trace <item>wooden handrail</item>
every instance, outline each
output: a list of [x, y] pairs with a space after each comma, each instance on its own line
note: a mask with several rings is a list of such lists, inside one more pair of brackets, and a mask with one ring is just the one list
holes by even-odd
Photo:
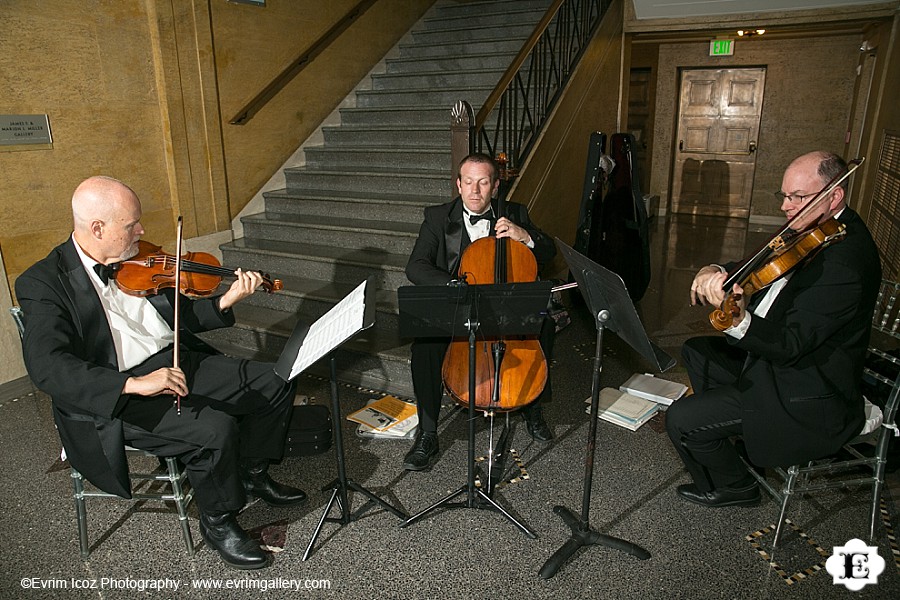
[[233, 125], [244, 125], [257, 113], [298, 74], [305, 68], [347, 29], [355, 21], [378, 0], [362, 0], [350, 10], [325, 33], [306, 49], [284, 69], [234, 116], [229, 122]]
[[533, 32], [521, 49], [482, 106], [475, 119], [475, 131], [481, 130], [487, 119], [530, 54], [535, 46], [544, 34], [550, 23], [565, 0], [554, 0]]

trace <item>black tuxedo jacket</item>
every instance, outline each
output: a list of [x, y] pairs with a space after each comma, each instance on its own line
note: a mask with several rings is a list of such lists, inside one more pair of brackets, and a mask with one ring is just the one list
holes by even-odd
[[[442, 285], [456, 278], [462, 254], [471, 242], [463, 222], [464, 215], [462, 198], [458, 197], [451, 202], [426, 208], [424, 212], [424, 220], [406, 268], [406, 275], [410, 282], [417, 285]], [[509, 220], [528, 231], [534, 243], [533, 253], [539, 265], [547, 262], [555, 256], [556, 248], [552, 239], [531, 222], [527, 209], [524, 205], [510, 202], [506, 204], [506, 215]], [[496, 215], [497, 210], [496, 199], [492, 203]]]
[[753, 316], [747, 334], [739, 340], [726, 336], [729, 341], [748, 352], [748, 359], [737, 385], [742, 397], [744, 438], [751, 461], [760, 466], [785, 466], [832, 454], [860, 431], [864, 418], [861, 388], [862, 372], [871, 326], [872, 314], [881, 278], [881, 267], [877, 249], [866, 226], [857, 213], [846, 207], [839, 220], [846, 225], [846, 237], [824, 249], [793, 273], [765, 317]]
[[[116, 415], [127, 398], [122, 396], [122, 390], [129, 374], [119, 372], [113, 339], [101, 302], [70, 238], [16, 279], [16, 295], [25, 315], [26, 325], [23, 346], [26, 367], [34, 384], [51, 397], [55, 422], [71, 465], [102, 490], [129, 498], [131, 494], [124, 448], [123, 425]], [[182, 329], [197, 332], [232, 325], [235, 320], [231, 311], [221, 312], [214, 298], [181, 302]], [[171, 327], [173, 326], [173, 289], [150, 300]], [[183, 343], [190, 344], [191, 333], [183, 332]]]

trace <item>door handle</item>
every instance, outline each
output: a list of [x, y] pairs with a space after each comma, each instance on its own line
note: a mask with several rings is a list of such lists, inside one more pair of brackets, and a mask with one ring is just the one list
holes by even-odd
[[749, 146], [749, 153], [751, 154], [755, 152], [757, 148], [757, 145], [755, 141], [750, 141]]
[[678, 145], [679, 151], [683, 151], [683, 140], [680, 140]]

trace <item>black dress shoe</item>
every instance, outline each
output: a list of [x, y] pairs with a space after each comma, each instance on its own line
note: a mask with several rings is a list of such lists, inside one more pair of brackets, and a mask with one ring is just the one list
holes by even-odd
[[232, 514], [228, 513], [208, 515], [200, 512], [200, 530], [201, 534], [211, 548], [215, 549], [226, 564], [236, 569], [247, 570], [260, 569], [269, 566], [269, 556], [249, 536], [239, 525]]
[[404, 470], [419, 471], [427, 469], [433, 464], [438, 454], [439, 449], [437, 433], [422, 432], [420, 431], [412, 447], [405, 456], [403, 466]]
[[525, 417], [526, 427], [528, 432], [535, 441], [542, 442], [548, 442], [552, 440], [554, 436], [551, 430], [544, 419], [541, 413], [534, 415], [526, 415]]
[[684, 484], [677, 487], [677, 494], [688, 501], [707, 507], [750, 506], [759, 505], [761, 498], [758, 485], [754, 483], [747, 487], [739, 489], [722, 488], [701, 493], [695, 484]]
[[303, 490], [278, 483], [271, 478], [266, 470], [261, 473], [249, 473], [243, 481], [244, 488], [247, 495], [260, 499], [272, 506], [283, 507], [297, 505], [306, 501], [307, 495]]

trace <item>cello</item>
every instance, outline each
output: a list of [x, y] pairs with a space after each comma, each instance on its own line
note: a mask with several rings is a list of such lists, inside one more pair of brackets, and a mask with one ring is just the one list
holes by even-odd
[[[548, 374], [547, 362], [538, 339], [516, 337], [479, 339], [476, 350], [475, 374], [476, 388], [475, 407], [486, 410], [509, 411], [523, 407], [536, 400], [546, 385]], [[468, 283], [477, 285], [533, 281], [537, 279], [537, 262], [532, 252], [526, 245], [504, 237], [489, 236], [471, 243], [462, 255], [458, 275]], [[456, 401], [464, 405], [469, 404], [469, 346], [467, 341], [452, 341], [446, 352], [442, 368], [442, 377], [445, 386]], [[497, 204], [499, 219], [505, 215], [505, 201], [502, 194]]]

